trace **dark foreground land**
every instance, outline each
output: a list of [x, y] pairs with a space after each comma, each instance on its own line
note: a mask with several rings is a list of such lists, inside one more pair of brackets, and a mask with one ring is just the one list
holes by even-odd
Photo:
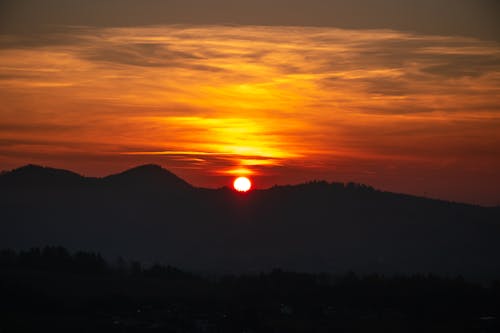
[[87, 252], [70, 253], [60, 246], [19, 252], [4, 250], [0, 256], [0, 332], [268, 332], [497, 332], [500, 328], [498, 319], [500, 315], [500, 285], [499, 281], [484, 285], [470, 283], [459, 277], [439, 277], [427, 275], [403, 276], [358, 276], [351, 272], [343, 275], [293, 273], [276, 270], [266, 273], [231, 276], [204, 276], [185, 272], [169, 266], [154, 265], [145, 267], [135, 261], [131, 263], [120, 259], [113, 263], [106, 262], [100, 255]]
[[26, 249], [32, 246], [55, 244], [74, 250], [84, 249], [98, 252], [109, 258], [120, 256], [145, 262], [161, 262], [186, 269], [214, 272], [264, 272], [279, 267], [286, 271], [327, 272], [337, 275], [351, 270], [363, 274], [375, 272], [385, 275], [423, 273], [431, 272], [440, 276], [462, 275], [468, 279], [494, 280], [500, 278], [500, 207], [482, 207], [380, 191], [362, 184], [315, 181], [299, 185], [281, 186], [239, 194], [227, 188], [215, 189], [196, 188], [160, 166], [145, 165], [103, 178], [89, 178], [67, 171], [31, 165], [0, 174], [0, 248]]

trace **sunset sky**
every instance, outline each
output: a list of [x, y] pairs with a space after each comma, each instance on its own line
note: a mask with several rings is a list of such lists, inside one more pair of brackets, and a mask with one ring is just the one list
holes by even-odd
[[500, 31], [498, 2], [491, 0], [467, 1], [454, 0], [416, 1], [225, 1], [142, 1], [0, 0], [0, 170], [7, 170], [31, 163], [67, 169], [89, 176], [103, 176], [145, 163], [158, 163], [196, 186], [219, 187], [230, 184], [236, 175], [249, 175], [257, 188], [321, 179], [364, 183], [386, 190], [486, 205], [500, 205]]

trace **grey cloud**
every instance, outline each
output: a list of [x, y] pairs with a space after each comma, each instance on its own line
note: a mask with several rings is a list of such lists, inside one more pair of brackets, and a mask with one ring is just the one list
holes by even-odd
[[163, 44], [133, 43], [135, 44], [122, 43], [120, 44], [113, 44], [90, 49], [82, 52], [82, 57], [92, 61], [101, 61], [129, 65], [151, 67], [156, 67], [177, 66], [179, 59], [185, 60], [188, 59], [198, 59], [198, 57], [189, 53], [176, 51], [169, 49], [168, 45]]
[[422, 69], [424, 72], [445, 77], [461, 77], [466, 76], [475, 77], [480, 76], [493, 71], [497, 71], [500, 72], [500, 55], [455, 55], [436, 55], [432, 58], [434, 63]]
[[53, 31], [47, 32], [34, 31], [27, 33], [16, 33], [12, 34], [6, 33], [0, 29], [0, 50], [4, 49], [26, 49], [46, 47], [54, 47], [80, 44], [88, 42], [88, 36], [96, 34], [98, 30], [84, 27], [62, 26], [58, 26], [53, 29]]
[[[317, 73], [327, 73], [328, 76], [318, 81], [326, 89], [337, 89], [347, 86], [359, 91], [389, 96], [409, 96], [430, 93], [436, 95], [441, 93], [448, 94], [477, 95], [481, 93], [468, 86], [457, 86], [457, 80], [467, 76], [476, 79], [489, 74], [500, 72], [500, 55], [496, 45], [475, 40], [452, 38], [438, 38], [402, 34], [397, 38], [391, 38], [371, 41], [367, 40], [356, 41], [346, 45], [342, 52], [332, 52], [330, 57], [321, 52], [317, 54], [311, 50], [305, 57], [316, 57], [313, 62], [321, 64], [316, 68]], [[415, 105], [402, 113], [426, 111], [428, 108]], [[369, 74], [371, 69], [394, 71], [394, 76], [389, 73]], [[359, 70], [362, 77], [349, 76], [355, 74]], [[386, 111], [390, 111], [391, 107], [387, 107]], [[484, 91], [485, 95], [492, 93]], [[395, 111], [401, 107], [397, 106]]]
[[219, 24], [313, 26], [331, 26], [353, 29], [378, 29], [382, 28], [445, 35], [463, 35], [500, 41], [498, 16], [500, 5], [496, 0], [424, 0], [417, 1], [383, 0], [379, 1], [365, 0], [255, 0], [251, 1], [233, 0], [85, 0], [2, 0], [0, 4], [0, 31], [10, 32], [51, 31], [57, 25], [84, 25], [101, 27], [170, 24]]
[[402, 80], [398, 79], [390, 79], [366, 79], [362, 81], [366, 86], [366, 91], [373, 94], [379, 94], [389, 96], [396, 96], [407, 95], [417, 93], [416, 88], [410, 85]]
[[143, 67], [167, 67], [188, 68], [200, 71], [218, 72], [224, 70], [214, 66], [206, 65], [202, 63], [203, 58], [194, 53], [178, 51], [171, 49], [168, 44], [152, 43], [126, 43], [103, 45], [107, 43], [103, 40], [97, 47], [91, 46], [78, 54], [84, 59], [91, 61]]
[[[406, 34], [401, 34], [396, 38], [390, 38], [379, 40], [363, 40], [346, 44], [344, 51], [333, 53], [330, 59], [319, 59], [314, 52], [310, 52], [306, 55], [312, 60], [324, 62], [321, 71], [336, 70], [369, 69], [373, 66], [387, 68], [403, 68], [415, 63], [428, 69], [427, 73], [460, 76], [463, 71], [470, 73], [475, 72], [477, 76], [484, 72], [500, 68], [500, 54], [459, 54], [460, 50], [465, 47], [485, 46], [494, 49], [498, 46], [474, 40], [463, 40], [451, 38], [446, 39]], [[439, 52], [428, 52], [433, 48], [443, 48], [456, 49], [457, 53], [444, 54]], [[454, 67], [457, 71], [455, 72], [445, 66]], [[335, 43], [343, 46], [342, 39]]]

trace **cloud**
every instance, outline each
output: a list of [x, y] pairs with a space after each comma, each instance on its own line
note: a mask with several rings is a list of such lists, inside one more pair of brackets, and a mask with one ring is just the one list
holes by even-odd
[[150, 0], [46, 0], [42, 2], [38, 0], [2, 0], [0, 4], [0, 31], [22, 33], [30, 33], [34, 31], [56, 31], [60, 25], [92, 26], [101, 28], [180, 24], [211, 25], [231, 24], [246, 25], [337, 27], [347, 29], [389, 29], [437, 35], [461, 35], [484, 39], [499, 40], [499, 25], [497, 17], [500, 7], [496, 0], [421, 0], [417, 2], [394, 0], [329, 0], [255, 0], [251, 1], [235, 0], [168, 0], [164, 1]]
[[176, 67], [183, 66], [189, 59], [200, 59], [196, 55], [185, 52], [170, 50], [168, 44], [148, 43], [133, 43], [129, 44], [117, 43], [101, 47], [90, 47], [82, 52], [82, 56], [90, 61], [111, 63], [127, 65], [150, 67]]
[[[258, 26], [211, 26], [170, 25], [128, 28], [84, 28], [60, 30], [39, 44], [9, 36], [8, 46], [0, 48], [0, 156], [11, 165], [33, 155], [40, 159], [63, 161], [66, 155], [83, 162], [85, 155], [91, 160], [102, 158], [117, 171], [136, 162], [159, 162], [202, 184], [216, 184], [238, 170], [252, 173], [267, 185], [276, 181], [269, 175], [284, 172], [290, 181], [314, 175], [367, 178], [370, 173], [390, 175], [389, 165], [396, 170], [414, 170], [410, 163], [421, 166], [423, 174], [430, 175], [443, 166], [461, 165], [471, 171], [475, 165], [482, 165], [486, 175], [493, 167], [500, 166], [500, 138], [498, 130], [500, 115], [500, 48], [498, 44], [471, 38], [423, 35], [391, 30], [354, 30], [331, 28]], [[92, 162], [88, 170], [99, 171], [99, 164]]]

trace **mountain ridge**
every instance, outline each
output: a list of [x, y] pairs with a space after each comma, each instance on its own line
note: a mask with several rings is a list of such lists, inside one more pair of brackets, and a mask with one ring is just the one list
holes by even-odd
[[192, 185], [168, 170], [158, 165], [152, 164], [145, 164], [124, 171], [119, 173], [106, 176], [102, 178], [102, 181], [107, 182], [114, 183], [117, 185], [138, 187], [153, 186], [156, 188], [163, 186], [183, 190], [192, 188]]
[[48, 167], [32, 164], [27, 164], [27, 165], [16, 168], [10, 171], [3, 171], [0, 175], [0, 185], [7, 186], [23, 186], [23, 187], [36, 185], [37, 186], [50, 186], [55, 184], [62, 185], [74, 184], [82, 181], [86, 178], [74, 172], [68, 170]]
[[[233, 192], [232, 189], [226, 186], [219, 188], [212, 188], [196, 187], [167, 169], [157, 164], [143, 164], [127, 169], [123, 171], [100, 177], [85, 176], [70, 170], [50, 167], [33, 164], [28, 164], [17, 168], [0, 172], [0, 185], [8, 185], [12, 186], [21, 185], [27, 185], [27, 181], [33, 181], [32, 185], [43, 186], [47, 186], [54, 185], [48, 182], [49, 178], [55, 179], [60, 176], [59, 182], [66, 179], [79, 180], [82, 185], [86, 180], [93, 184], [111, 184], [115, 183], [125, 187], [133, 188], [139, 185], [143, 182], [145, 186], [152, 186], [156, 187], [168, 185], [173, 185], [174, 188], [188, 189], [187, 188], [212, 191], [222, 190]], [[352, 182], [328, 182], [324, 180], [312, 180], [301, 183], [294, 184], [274, 185], [268, 188], [256, 189], [251, 191], [294, 191], [303, 188], [318, 188], [330, 186], [344, 187], [347, 190], [353, 190], [357, 189], [373, 191], [390, 195], [403, 196], [423, 200], [429, 200], [452, 204], [490, 208], [496, 208], [500, 209], [500, 206], [484, 206], [476, 204], [428, 197], [398, 192], [389, 191], [377, 189], [367, 184]], [[37, 181], [36, 177], [46, 178], [45, 181]], [[14, 182], [22, 180], [19, 184]], [[26, 177], [26, 179], [20, 179], [20, 177]]]
[[188, 183], [168, 170], [158, 165], [152, 164], [146, 164], [131, 168], [121, 172], [101, 177], [89, 177], [81, 175], [75, 172], [63, 169], [49, 167], [32, 164], [29, 164], [12, 170], [0, 172], [0, 185], [15, 186], [43, 186], [60, 185], [67, 181], [73, 185], [76, 183], [82, 185], [86, 182], [93, 184], [109, 184], [114, 185], [121, 184], [122, 186], [131, 185], [131, 187], [144, 186], [165, 186], [182, 187], [187, 188], [192, 186]]
[[[10, 174], [0, 175], [0, 248], [23, 248], [56, 244], [72, 249], [87, 249], [100, 252], [112, 258], [120, 255], [146, 262], [160, 262], [198, 271], [238, 272], [267, 270], [278, 267], [289, 270], [319, 272], [339, 272], [416, 273], [458, 274], [500, 278], [500, 264], [497, 259], [500, 252], [500, 209], [451, 202], [380, 191], [365, 185], [350, 183], [309, 182], [304, 184], [274, 187], [241, 194], [227, 188], [207, 189], [193, 187], [167, 170], [157, 166], [146, 165], [112, 176], [100, 178], [88, 178], [71, 173], [55, 172], [63, 178], [76, 179], [75, 186], [61, 186], [56, 182], [39, 182], [32, 186], [1, 186]], [[34, 168], [46, 172], [54, 171]]]

